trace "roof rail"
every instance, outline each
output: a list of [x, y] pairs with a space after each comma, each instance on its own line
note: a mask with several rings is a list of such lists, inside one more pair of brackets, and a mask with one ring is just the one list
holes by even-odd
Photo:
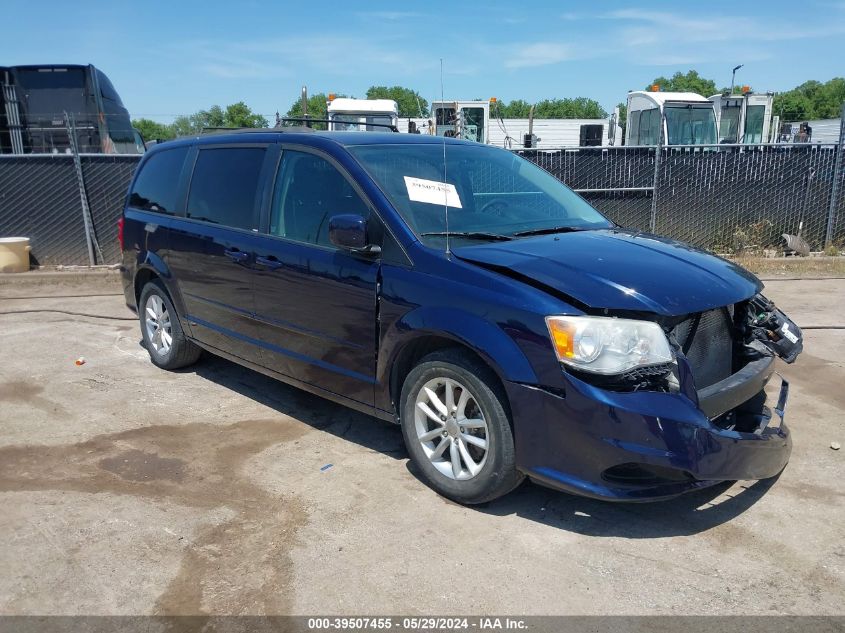
[[290, 127], [265, 128], [229, 127], [203, 127], [200, 132], [200, 135], [212, 134], [235, 133], [268, 133], [291, 132], [314, 132], [313, 129], [303, 126]]

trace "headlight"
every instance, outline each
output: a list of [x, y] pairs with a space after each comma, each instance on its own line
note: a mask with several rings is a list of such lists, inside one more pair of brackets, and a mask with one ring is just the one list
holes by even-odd
[[567, 365], [580, 370], [606, 375], [619, 374], [634, 368], [671, 362], [674, 358], [667, 339], [659, 325], [653, 322], [618, 318], [579, 316], [550, 316], [545, 319], [558, 360]]

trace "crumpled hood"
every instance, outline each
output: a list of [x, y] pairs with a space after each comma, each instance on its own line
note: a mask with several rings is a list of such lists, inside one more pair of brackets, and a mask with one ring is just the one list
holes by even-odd
[[754, 275], [727, 261], [679, 242], [625, 230], [603, 229], [524, 238], [511, 241], [453, 248], [453, 253], [461, 259], [503, 272], [512, 271], [517, 278], [529, 278], [593, 309], [646, 311], [666, 316], [677, 316], [723, 306], [750, 298], [762, 289], [762, 284]]

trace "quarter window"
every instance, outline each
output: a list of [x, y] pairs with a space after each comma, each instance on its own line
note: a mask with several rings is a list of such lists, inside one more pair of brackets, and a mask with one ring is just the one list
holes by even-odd
[[368, 218], [369, 209], [344, 176], [327, 160], [317, 155], [296, 151], [285, 151], [275, 184], [270, 220], [270, 234], [298, 241], [329, 246], [328, 224], [332, 215], [353, 214]]
[[187, 209], [187, 217], [226, 226], [248, 230], [257, 230], [259, 223], [259, 212], [257, 203], [261, 169], [263, 164], [265, 152], [264, 148], [231, 147], [227, 148], [200, 149], [192, 177]]
[[135, 208], [172, 215], [177, 214], [177, 192], [182, 169], [189, 148], [185, 146], [168, 150], [160, 151], [150, 156], [136, 179], [130, 198], [129, 205]]

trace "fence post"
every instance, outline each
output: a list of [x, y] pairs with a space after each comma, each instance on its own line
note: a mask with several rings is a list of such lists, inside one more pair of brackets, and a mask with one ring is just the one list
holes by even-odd
[[840, 122], [840, 133], [836, 151], [836, 155], [827, 224], [825, 242], [825, 248], [833, 244], [833, 232], [835, 227], [838, 198], [841, 193], [839, 190], [839, 181], [842, 175], [843, 153], [845, 150], [845, 103], [843, 103]]
[[655, 234], [656, 230], [657, 204], [657, 195], [663, 143], [664, 139], [663, 134], [665, 117], [661, 114], [659, 126], [658, 142], [655, 148], [654, 176], [652, 190], [652, 202], [650, 222], [650, 232]]
[[83, 220], [86, 237], [89, 260], [89, 265], [94, 266], [97, 262], [94, 251], [95, 249], [100, 261], [104, 261], [103, 255], [93, 230], [93, 222], [90, 211], [78, 147], [75, 124], [67, 113], [65, 113], [65, 120], [75, 168], [78, 184], [82, 209]]

